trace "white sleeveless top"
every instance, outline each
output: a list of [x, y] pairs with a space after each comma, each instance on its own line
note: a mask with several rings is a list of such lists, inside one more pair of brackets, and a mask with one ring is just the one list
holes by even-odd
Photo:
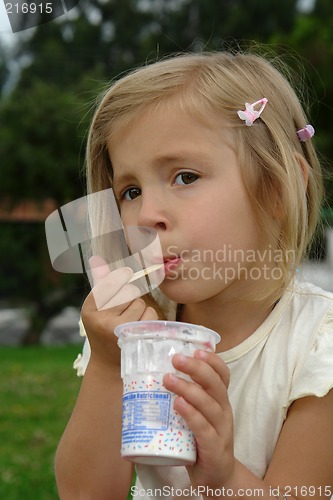
[[[290, 404], [296, 399], [308, 396], [323, 397], [333, 386], [333, 293], [326, 292], [308, 283], [295, 282], [292, 288], [286, 291], [279, 302], [261, 326], [248, 338], [237, 346], [225, 352], [218, 354], [228, 365], [231, 375], [228, 393], [233, 410], [235, 435], [234, 440], [235, 457], [257, 476], [263, 478], [270, 462], [284, 421]], [[140, 493], [140, 500], [150, 500], [161, 497], [157, 494], [167, 486], [168, 499], [202, 498], [197, 496], [179, 496], [180, 489], [190, 489], [190, 481], [185, 467], [179, 467], [136, 465], [137, 479], [136, 486]], [[85, 345], [86, 355], [75, 362], [79, 373], [84, 373], [89, 357], [89, 346]], [[177, 492], [177, 496], [169, 495], [173, 487]], [[156, 497], [151, 495], [157, 489]]]

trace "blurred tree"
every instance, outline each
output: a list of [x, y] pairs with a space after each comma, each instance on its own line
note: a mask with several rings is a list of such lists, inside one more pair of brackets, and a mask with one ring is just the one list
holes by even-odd
[[97, 74], [109, 79], [147, 60], [159, 58], [171, 53], [186, 50], [218, 49], [226, 43], [231, 46], [244, 39], [266, 42], [276, 30], [286, 35], [292, 31], [297, 15], [297, 0], [272, 0], [268, 3], [264, 0], [227, 0], [223, 2], [215, 0], [81, 0], [75, 9], [76, 14], [65, 16], [54, 22], [39, 26], [30, 40], [18, 46], [16, 58], [30, 58], [31, 64], [22, 72], [19, 87], [27, 90], [36, 78], [59, 85], [75, 88], [84, 75]]
[[13, 307], [25, 307], [29, 324], [22, 340], [22, 345], [30, 345], [39, 343], [41, 335], [49, 320], [69, 305], [79, 307], [87, 290], [81, 275], [69, 275], [56, 273], [51, 266], [45, 238], [44, 224], [37, 221], [14, 222], [10, 221], [1, 221], [0, 257], [1, 261], [0, 273], [1, 287], [0, 299], [5, 301]]
[[2, 197], [9, 193], [12, 202], [25, 198], [38, 200], [51, 197], [62, 203], [82, 193], [82, 186], [80, 180], [79, 166], [81, 162], [79, 155], [84, 132], [79, 128], [82, 117], [80, 98], [72, 93], [61, 89], [54, 84], [35, 79], [30, 85], [29, 91], [24, 92], [18, 88], [0, 103], [1, 120], [3, 124], [0, 145], [0, 155], [2, 159], [0, 173], [0, 192]]
[[[0, 208], [9, 212], [23, 200], [33, 200], [38, 204], [50, 199], [58, 206], [83, 195], [84, 190], [79, 167], [82, 162], [80, 155], [83, 137], [81, 128], [83, 107], [80, 97], [51, 84], [35, 79], [28, 92], [16, 90], [0, 102], [0, 116], [2, 127], [0, 142], [1, 167], [0, 172]], [[1, 223], [0, 260], [0, 279], [1, 287], [0, 298], [9, 300], [17, 304], [25, 304], [30, 318], [30, 326], [23, 343], [36, 343], [48, 320], [67, 305], [80, 305], [84, 291], [84, 283], [81, 277], [59, 274], [52, 270], [46, 244], [44, 224], [32, 221], [25, 223], [7, 221]]]
[[[160, 31], [156, 30], [157, 40], [165, 35], [169, 45], [165, 42], [160, 47], [167, 46], [167, 51], [175, 49], [175, 44], [181, 50], [189, 49], [200, 50], [204, 47], [208, 49], [217, 49], [226, 44], [229, 48], [243, 40], [255, 40], [259, 42], [266, 42], [274, 31], [288, 33], [292, 30], [297, 13], [296, 6], [298, 0], [272, 0], [268, 2], [264, 0], [258, 0], [254, 2], [250, 0], [227, 0], [222, 2], [218, 0], [182, 0], [180, 8], [174, 11], [168, 9], [166, 1], [162, 2], [163, 8], [159, 13], [158, 19], [160, 26]], [[153, 0], [147, 3], [154, 4]]]
[[[327, 204], [333, 207], [333, 124], [332, 120], [333, 104], [333, 82], [332, 78], [333, 68], [333, 3], [329, 0], [316, 0], [313, 11], [298, 16], [293, 31], [288, 34], [276, 33], [270, 38], [279, 51], [290, 51], [291, 46], [296, 53], [296, 57], [289, 58], [289, 63], [300, 75], [301, 88], [299, 93], [301, 99], [308, 103], [312, 120], [316, 130], [315, 140], [322, 155], [322, 162], [324, 168], [327, 200]], [[302, 89], [309, 89], [309, 95], [302, 95]]]
[[8, 77], [8, 66], [5, 61], [5, 56], [6, 58], [4, 47], [0, 45], [0, 89], [4, 87], [3, 86]]
[[57, 22], [41, 25], [29, 42], [18, 47], [16, 57], [28, 56], [33, 63], [22, 72], [19, 87], [24, 88], [29, 88], [35, 78], [40, 78], [45, 82], [76, 89], [82, 78], [96, 77], [108, 79], [126, 70], [134, 64], [145, 59], [147, 54], [142, 51], [142, 33], [152, 20], [152, 14], [143, 12], [138, 9], [138, 1], [128, 0], [81, 0], [75, 9], [76, 15], [63, 16]]

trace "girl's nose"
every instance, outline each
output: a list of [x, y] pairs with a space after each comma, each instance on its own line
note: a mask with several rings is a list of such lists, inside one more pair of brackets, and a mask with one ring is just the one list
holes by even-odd
[[167, 201], [162, 193], [154, 193], [154, 194], [149, 191], [141, 194], [141, 204], [138, 217], [138, 226], [144, 226], [151, 227], [157, 230], [167, 230], [170, 226], [170, 220], [169, 207]]

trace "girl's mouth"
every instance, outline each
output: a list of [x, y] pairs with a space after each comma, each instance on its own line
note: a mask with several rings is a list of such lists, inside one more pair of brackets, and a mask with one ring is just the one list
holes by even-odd
[[175, 257], [171, 258], [164, 258], [164, 267], [165, 273], [166, 275], [172, 271], [174, 269], [181, 263], [182, 259], [179, 257]]

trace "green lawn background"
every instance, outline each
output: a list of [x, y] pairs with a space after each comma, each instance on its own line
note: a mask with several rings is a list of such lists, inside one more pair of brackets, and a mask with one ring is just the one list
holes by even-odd
[[81, 381], [72, 367], [73, 361], [81, 350], [81, 346], [68, 346], [64, 347], [0, 347], [0, 498], [7, 500], [54, 500], [59, 498], [54, 477], [54, 457], [56, 448], [70, 415], [78, 393]]
[[69, 347], [31, 347], [27, 348], [11, 347], [0, 347], [0, 498], [11, 500], [25, 499], [44, 500], [58, 499], [54, 476], [54, 456], [56, 448], [74, 404], [81, 382], [72, 368], [73, 361], [80, 350], [79, 346]]

